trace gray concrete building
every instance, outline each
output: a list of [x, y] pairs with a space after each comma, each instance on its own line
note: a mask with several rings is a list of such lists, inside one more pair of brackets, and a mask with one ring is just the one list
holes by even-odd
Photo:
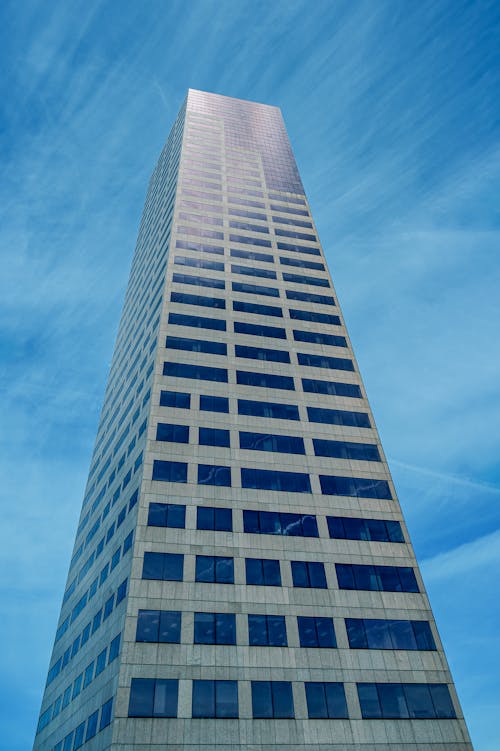
[[472, 746], [380, 441], [279, 109], [190, 89], [150, 179], [45, 689], [34, 747], [38, 751], [115, 751], [244, 749], [248, 751], [464, 750]]

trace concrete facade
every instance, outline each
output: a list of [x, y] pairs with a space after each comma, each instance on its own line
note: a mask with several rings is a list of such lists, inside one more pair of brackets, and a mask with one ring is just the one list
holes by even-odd
[[[389, 471], [279, 110], [273, 107], [190, 90], [151, 179], [129, 283], [98, 434], [34, 748], [48, 751], [177, 749], [318, 750], [472, 749], [471, 743]], [[447, 718], [435, 702], [435, 718], [414, 717], [410, 699], [397, 720], [380, 699], [381, 718], [369, 718], [361, 705], [358, 684], [445, 684], [456, 716]], [[352, 648], [345, 619], [428, 622], [436, 649]], [[336, 564], [407, 567], [414, 570], [419, 592], [340, 588]], [[131, 716], [131, 681], [139, 679], [178, 680], [176, 717]], [[236, 718], [193, 717], [193, 681], [237, 681], [238, 708]], [[244, 531], [243, 511], [307, 514], [316, 518], [318, 537]], [[331, 538], [327, 517], [399, 521], [405, 542]], [[251, 681], [290, 682], [294, 717], [255, 718]], [[306, 697], [306, 683], [343, 683], [349, 717], [313, 718]], [[139, 610], [181, 613], [179, 643], [136, 641]], [[198, 644], [193, 639], [195, 613], [235, 614], [236, 644]], [[250, 646], [248, 614], [285, 616], [287, 646]], [[254, 488], [240, 469], [307, 474], [311, 490]], [[333, 618], [336, 647], [301, 646], [298, 617]], [[146, 553], [182, 554], [182, 581], [143, 579]], [[220, 556], [234, 560], [234, 584], [196, 581], [196, 556]], [[279, 560], [281, 587], [246, 583], [247, 558]], [[327, 588], [294, 586], [291, 562], [323, 562]], [[278, 435], [303, 440], [303, 453], [240, 447], [241, 433], [260, 433], [267, 448]], [[199, 506], [232, 509], [232, 532], [196, 529]], [[185, 527], [148, 526], [151, 503], [185, 506]], [[311, 421], [310, 407], [366, 415], [371, 427]], [[227, 381], [164, 374], [165, 362], [227, 370]], [[294, 419], [245, 414], [239, 400], [288, 406], [297, 412]], [[356, 496], [326, 493], [319, 477], [368, 479]], [[152, 479], [155, 460], [188, 465], [182, 481]], [[293, 378], [293, 388], [244, 384], [238, 372]], [[303, 379], [360, 387], [359, 396], [305, 390]], [[230, 469], [231, 484], [208, 484], [198, 475], [200, 464]], [[199, 445], [198, 428], [229, 431], [229, 446]], [[157, 424], [189, 428], [189, 442], [157, 440]], [[190, 394], [190, 408], [160, 405], [163, 391]], [[228, 397], [229, 412], [200, 409], [200, 396]], [[227, 354], [200, 351], [175, 337], [227, 345]], [[317, 441], [342, 442], [344, 456], [320, 456]], [[359, 459], [359, 444], [378, 448], [378, 460]], [[378, 480], [388, 483], [390, 497], [374, 497]], [[237, 303], [274, 307], [274, 311], [241, 310]], [[271, 327], [281, 332], [238, 328], [235, 324]], [[325, 323], [321, 316], [338, 316], [338, 323]], [[106, 648], [99, 674], [94, 664]], [[310, 295], [333, 298], [335, 303], [320, 301]], [[174, 316], [191, 316], [190, 325]], [[81, 634], [91, 624], [83, 646]], [[351, 360], [351, 371], [340, 361]], [[313, 312], [317, 320], [303, 320]]]

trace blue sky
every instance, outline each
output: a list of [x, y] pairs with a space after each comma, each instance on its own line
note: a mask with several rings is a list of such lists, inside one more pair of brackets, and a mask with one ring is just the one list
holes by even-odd
[[498, 195], [500, 187], [500, 5], [495, 2], [372, 0], [365, 2], [156, 1], [132, 2], [19, 2], [3, 0], [0, 23], [2, 278], [0, 284], [2, 431], [2, 541], [0, 548], [1, 748], [17, 751], [31, 746], [98, 417], [148, 178], [188, 86], [281, 106], [414, 543], [477, 751], [497, 751], [500, 734], [500, 599], [499, 370], [500, 268]]

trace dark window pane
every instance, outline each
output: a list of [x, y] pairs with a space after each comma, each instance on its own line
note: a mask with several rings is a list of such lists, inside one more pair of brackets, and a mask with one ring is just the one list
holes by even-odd
[[259, 512], [251, 510], [244, 510], [243, 514], [244, 532], [249, 533], [260, 533], [259, 522]]
[[237, 681], [221, 680], [217, 680], [215, 683], [216, 705], [216, 717], [221, 718], [238, 718], [238, 685]]
[[153, 472], [152, 479], [162, 481], [187, 483], [187, 463], [165, 461], [155, 460], [153, 464]]
[[300, 561], [292, 561], [291, 565], [293, 584], [294, 587], [310, 587], [307, 567], [307, 563]]
[[392, 620], [387, 622], [393, 647], [395, 649], [402, 649], [413, 650], [417, 649], [417, 646], [411, 622], [406, 620]]
[[265, 615], [253, 614], [249, 614], [248, 617], [249, 639], [249, 646], [259, 646], [268, 644], [266, 617]]
[[208, 465], [200, 464], [198, 467], [198, 484], [205, 485], [211, 485], [229, 487], [231, 486], [231, 467], [212, 465]]
[[389, 622], [384, 620], [370, 619], [365, 619], [364, 623], [366, 634], [368, 649], [392, 649], [393, 645], [391, 640], [391, 636]]
[[128, 714], [129, 717], [153, 717], [154, 688], [155, 680], [151, 679], [132, 678]]
[[435, 650], [436, 646], [429, 623], [425, 621], [412, 621], [412, 626], [417, 645], [417, 649], [424, 650]]
[[251, 681], [253, 717], [268, 719], [273, 717], [273, 707], [271, 687], [271, 681]]
[[281, 580], [280, 565], [279, 560], [265, 559], [263, 561], [263, 570], [264, 584], [267, 586], [281, 586]]
[[216, 644], [225, 644], [236, 645], [236, 623], [234, 614], [229, 614], [219, 613], [215, 615], [216, 619]]
[[345, 619], [347, 634], [350, 648], [357, 649], [364, 649], [368, 648], [368, 644], [366, 636], [364, 623], [363, 619]]
[[164, 554], [163, 574], [162, 578], [165, 580], [174, 581], [182, 581], [183, 575], [183, 554]]
[[215, 581], [218, 583], [223, 583], [234, 584], [234, 567], [233, 558], [228, 557], [216, 556], [215, 559]]
[[301, 647], [318, 647], [319, 645], [315, 621], [315, 617], [297, 616], [300, 644]]
[[189, 409], [190, 407], [190, 394], [170, 391], [166, 391], [162, 390], [160, 394], [160, 406]]
[[414, 571], [411, 567], [399, 567], [398, 570], [400, 581], [401, 581], [402, 591], [407, 592], [419, 592], [419, 588], [416, 579]]
[[346, 539], [346, 534], [344, 528], [343, 519], [340, 517], [333, 517], [327, 516], [327, 520], [329, 532], [330, 537], [334, 539]]
[[268, 637], [270, 646], [287, 646], [286, 620], [284, 616], [277, 616], [269, 615], [267, 619]]
[[181, 619], [181, 613], [178, 611], [160, 611], [160, 622], [158, 640], [161, 643], [180, 643]]
[[160, 611], [154, 610], [139, 610], [137, 622], [136, 641], [141, 642], [157, 642], [158, 638], [160, 621]]
[[262, 585], [264, 582], [263, 578], [263, 574], [262, 559], [245, 558], [246, 576], [246, 583], [249, 584]]
[[362, 717], [365, 719], [377, 719], [382, 718], [382, 711], [380, 705], [376, 684], [364, 683], [358, 683], [357, 686], [359, 702], [360, 702]]
[[200, 395], [200, 410], [207, 411], [217, 412], [222, 413], [229, 413], [229, 399], [226, 397]]
[[401, 684], [389, 684], [378, 683], [377, 687], [383, 718], [408, 718], [409, 716], [403, 688]]
[[[424, 684], [404, 684], [401, 688], [406, 698], [408, 716], [412, 718], [425, 719], [432, 719], [436, 717], [436, 713], [428, 685]], [[379, 683], [379, 693], [381, 685]]]
[[451, 698], [448, 686], [445, 684], [429, 684], [429, 688], [435, 709], [437, 718], [455, 718], [456, 715]]
[[168, 504], [168, 526], [174, 528], [185, 528], [185, 506], [178, 504]]
[[156, 440], [159, 441], [168, 442], [189, 443], [189, 427], [187, 426], [168, 424], [162, 423], [158, 423], [157, 427]]
[[396, 521], [392, 521], [388, 520], [386, 524], [389, 540], [394, 543], [404, 543], [404, 537], [400, 523]]
[[197, 529], [204, 530], [214, 530], [215, 509], [211, 507], [197, 507]]
[[211, 446], [230, 447], [230, 431], [223, 429], [209, 428], [199, 427], [199, 444], [203, 445]]
[[163, 578], [163, 553], [145, 552], [144, 557], [142, 576], [143, 579], [156, 579], [158, 580]]
[[271, 686], [273, 701], [273, 716], [276, 718], [294, 718], [294, 708], [293, 701], [292, 686], [290, 682], [280, 681], [272, 681]]
[[309, 719], [317, 719], [328, 718], [328, 713], [325, 692], [324, 683], [320, 682], [306, 682], [305, 687], [308, 712]]
[[148, 521], [148, 525], [150, 526], [167, 527], [167, 512], [168, 508], [167, 504], [157, 503], [149, 503]]
[[324, 564], [319, 562], [308, 562], [309, 575], [310, 583], [311, 587], [318, 588], [327, 588], [326, 575], [325, 576]]
[[318, 646], [322, 648], [334, 648], [337, 646], [333, 622], [332, 618], [324, 617], [318, 617], [315, 619], [316, 623], [316, 628], [318, 640]]
[[192, 714], [193, 718], [203, 717], [208, 718], [215, 717], [215, 682], [211, 680], [193, 680], [192, 689]]
[[353, 572], [351, 564], [335, 564], [336, 571], [338, 583], [340, 589], [346, 589], [351, 590], [355, 589], [355, 584]]
[[178, 681], [171, 679], [157, 679], [155, 683], [155, 689], [153, 711], [153, 717], [177, 717], [178, 692]]
[[195, 581], [200, 582], [215, 582], [215, 561], [213, 556], [208, 556], [196, 555], [196, 564]]
[[194, 613], [194, 644], [215, 644], [215, 614], [211, 613]]
[[232, 510], [225, 508], [215, 508], [215, 530], [220, 531], [232, 531]]

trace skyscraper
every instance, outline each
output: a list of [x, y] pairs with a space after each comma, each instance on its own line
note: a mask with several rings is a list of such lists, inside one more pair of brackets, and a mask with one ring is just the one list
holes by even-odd
[[406, 528], [279, 109], [190, 89], [151, 178], [141, 223], [45, 689], [34, 749], [46, 751], [179, 749], [386, 750], [406, 749], [463, 750], [472, 748]]

